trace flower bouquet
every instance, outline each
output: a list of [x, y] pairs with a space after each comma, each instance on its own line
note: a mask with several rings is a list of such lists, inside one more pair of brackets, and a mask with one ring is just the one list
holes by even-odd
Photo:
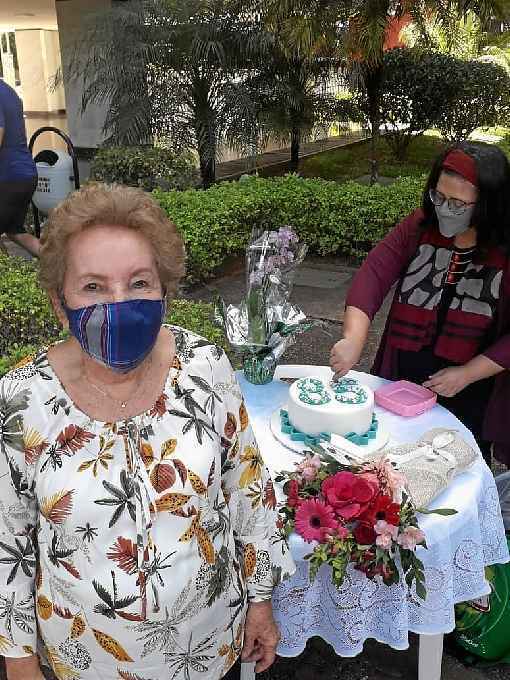
[[312, 552], [305, 557], [310, 561], [310, 579], [314, 580], [320, 567], [326, 564], [331, 567], [332, 581], [338, 587], [342, 585], [349, 563], [372, 579], [380, 577], [387, 586], [396, 583], [403, 577], [409, 588], [415, 587], [416, 594], [424, 600], [426, 596], [423, 564], [415, 553], [417, 546], [427, 547], [424, 533], [418, 528], [417, 513], [449, 515], [456, 514], [455, 510], [443, 509], [431, 511], [415, 508], [405, 489], [406, 480], [385, 457], [373, 462], [357, 465], [343, 465], [331, 457], [320, 447], [314, 447], [315, 452], [308, 452], [294, 472], [281, 472], [275, 481], [284, 482], [285, 503], [280, 509], [280, 525], [287, 536], [294, 531], [306, 541], [316, 543]]
[[289, 302], [296, 268], [303, 260], [307, 251], [307, 246], [299, 243], [298, 237], [290, 227], [283, 227], [276, 231], [258, 229], [254, 231], [246, 253], [246, 295], [239, 305], [227, 305], [220, 298], [216, 305], [216, 320], [222, 327], [232, 348], [243, 356], [243, 366], [246, 378], [252, 383], [263, 384], [272, 381], [277, 362], [297, 334], [307, 331], [322, 322], [307, 319], [303, 312]]

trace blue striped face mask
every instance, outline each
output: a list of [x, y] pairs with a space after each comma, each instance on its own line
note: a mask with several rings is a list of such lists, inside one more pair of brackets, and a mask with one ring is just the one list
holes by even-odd
[[77, 309], [71, 309], [62, 301], [63, 308], [69, 321], [70, 331], [86, 353], [97, 361], [117, 372], [128, 373], [142, 363], [154, 347], [166, 312], [166, 303], [164, 299], [153, 300], [147, 299], [139, 299], [113, 303], [101, 303]]

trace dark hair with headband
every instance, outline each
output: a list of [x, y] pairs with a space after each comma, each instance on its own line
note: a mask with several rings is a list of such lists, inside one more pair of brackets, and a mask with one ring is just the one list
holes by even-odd
[[476, 166], [477, 182], [479, 197], [473, 215], [473, 224], [477, 231], [479, 249], [494, 245], [510, 248], [510, 165], [504, 152], [497, 146], [479, 142], [472, 142], [466, 141], [450, 146], [437, 158], [433, 166], [426, 185], [423, 197], [424, 227], [432, 224], [437, 226], [437, 219], [434, 206], [430, 198], [429, 189], [436, 189], [441, 173], [444, 171], [450, 174], [456, 174], [450, 169], [444, 169], [443, 165], [447, 156], [454, 150], [460, 150], [473, 159]]

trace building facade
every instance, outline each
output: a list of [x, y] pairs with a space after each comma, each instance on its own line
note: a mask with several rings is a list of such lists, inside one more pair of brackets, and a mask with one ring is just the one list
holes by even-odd
[[[91, 106], [82, 116], [81, 109], [81, 83], [66, 78], [66, 58], [78, 43], [86, 47], [80, 39], [80, 32], [87, 14], [110, 6], [112, 0], [17, 0], [17, 3], [0, 3], [0, 77], [14, 87], [23, 100], [28, 137], [41, 126], [53, 126], [70, 135], [75, 145], [84, 156], [102, 142], [102, 129], [105, 115], [104, 108]], [[55, 135], [48, 134], [39, 137], [35, 148], [62, 148], [62, 141]]]

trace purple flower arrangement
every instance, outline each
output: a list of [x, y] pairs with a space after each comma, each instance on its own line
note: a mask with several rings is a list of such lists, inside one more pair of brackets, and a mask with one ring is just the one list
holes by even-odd
[[296, 269], [302, 262], [307, 252], [307, 245], [299, 243], [299, 238], [291, 227], [285, 226], [275, 230], [255, 230], [246, 252], [246, 295], [239, 305], [226, 305], [223, 300], [218, 300], [216, 307], [216, 318], [223, 328], [233, 349], [242, 355], [245, 375], [250, 382], [262, 384], [272, 380], [277, 362], [285, 350], [294, 340], [296, 335], [320, 324], [320, 322], [307, 320], [302, 311], [289, 302]]

